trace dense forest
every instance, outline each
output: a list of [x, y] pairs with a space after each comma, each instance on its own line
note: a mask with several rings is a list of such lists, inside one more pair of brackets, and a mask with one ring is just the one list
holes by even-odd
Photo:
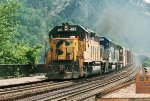
[[38, 63], [40, 55], [39, 55], [41, 47], [42, 47], [39, 43], [36, 44], [31, 47], [29, 43], [21, 41], [19, 37], [21, 36], [21, 33], [19, 33], [19, 30], [22, 25], [21, 25], [19, 20], [18, 20], [21, 4], [17, 1], [8, 1], [2, 2], [1, 0], [0, 9], [0, 30], [1, 28], [0, 37], [0, 64], [33, 64], [33, 65]]
[[70, 24], [78, 24], [96, 31], [99, 35], [106, 36], [119, 43], [126, 47], [131, 48], [135, 50], [145, 49], [146, 50], [150, 49], [149, 43], [150, 41], [146, 36], [150, 33], [148, 26], [150, 25], [150, 16], [149, 18], [150, 5], [145, 3], [143, 0], [93, 0], [77, 0], [1, 0], [0, 3], [0, 33], [0, 64], [26, 64], [30, 63], [30, 64], [34, 63], [43, 62], [45, 53], [45, 41], [47, 41], [49, 32], [54, 26], [59, 25], [64, 22], [68, 22]]

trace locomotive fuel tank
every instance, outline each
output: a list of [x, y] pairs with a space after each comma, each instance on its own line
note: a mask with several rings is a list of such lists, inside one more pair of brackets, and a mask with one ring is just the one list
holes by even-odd
[[99, 74], [101, 69], [101, 66], [92, 66], [92, 70], [91, 74]]
[[101, 66], [101, 62], [94, 62], [92, 63], [94, 64], [90, 65], [89, 70], [89, 75], [101, 74], [102, 73]]

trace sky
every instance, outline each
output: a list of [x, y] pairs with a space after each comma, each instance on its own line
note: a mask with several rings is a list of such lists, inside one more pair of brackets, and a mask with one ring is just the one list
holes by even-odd
[[150, 3], [150, 0], [143, 0], [147, 3]]

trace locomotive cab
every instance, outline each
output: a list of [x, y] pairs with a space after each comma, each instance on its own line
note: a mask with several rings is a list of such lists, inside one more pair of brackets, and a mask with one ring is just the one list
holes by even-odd
[[[109, 60], [110, 50], [109, 52], [110, 44], [111, 44], [110, 40], [105, 37], [101, 37], [99, 38], [100, 42], [101, 52], [100, 50], [101, 56], [101, 64], [103, 73], [111, 71], [109, 69], [111, 69], [111, 64], [110, 65]], [[110, 67], [110, 68], [109, 68], [109, 67]]]
[[103, 72], [110, 72], [116, 70], [118, 70], [120, 66], [119, 61], [121, 61], [121, 57], [119, 57], [119, 56], [121, 52], [121, 48], [119, 51], [120, 46], [119, 48], [119, 45], [117, 45], [108, 39], [109, 38], [104, 37], [100, 37], [101, 52], [102, 56], [101, 54], [101, 60], [102, 68]]

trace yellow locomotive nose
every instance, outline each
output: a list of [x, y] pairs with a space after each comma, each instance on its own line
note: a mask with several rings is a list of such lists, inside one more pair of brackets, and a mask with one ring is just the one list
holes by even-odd
[[65, 59], [66, 55], [66, 47], [65, 42], [63, 42], [58, 49], [62, 52], [62, 54], [58, 54], [57, 52], [58, 58], [58, 60], [65, 60], [66, 58]]
[[59, 60], [65, 60], [69, 57], [67, 51], [67, 49], [70, 44], [68, 41], [64, 40], [60, 40], [57, 44], [57, 46], [56, 53], [58, 57], [56, 58]]

